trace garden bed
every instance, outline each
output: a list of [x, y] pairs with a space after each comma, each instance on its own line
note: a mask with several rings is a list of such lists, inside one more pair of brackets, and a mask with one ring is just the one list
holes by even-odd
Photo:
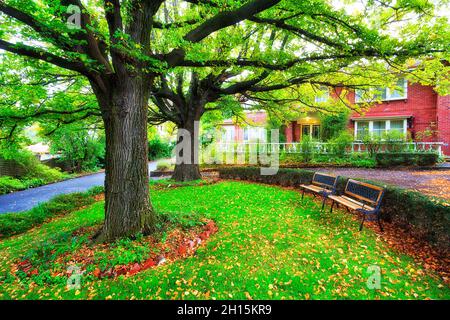
[[190, 221], [194, 226], [173, 225], [168, 219], [161, 227], [162, 231], [153, 236], [138, 235], [135, 239], [126, 239], [104, 244], [93, 244], [92, 238], [101, 226], [93, 226], [76, 230], [69, 234], [64, 234], [55, 239], [37, 245], [15, 263], [12, 266], [10, 275], [20, 279], [26, 277], [35, 282], [57, 283], [70, 277], [74, 270], [86, 278], [115, 278], [122, 275], [127, 276], [132, 276], [142, 271], [169, 263], [193, 255], [201, 245], [219, 230], [213, 220], [204, 220], [198, 221]]

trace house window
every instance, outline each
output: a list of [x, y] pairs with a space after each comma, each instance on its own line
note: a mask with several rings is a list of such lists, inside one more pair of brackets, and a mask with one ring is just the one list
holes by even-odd
[[387, 89], [387, 95], [389, 99], [389, 100], [406, 99], [407, 97], [407, 80], [403, 78], [397, 81], [396, 88], [392, 90], [388, 88]]
[[355, 140], [362, 140], [366, 134], [370, 134], [375, 137], [383, 137], [384, 133], [391, 132], [397, 132], [401, 134], [406, 136], [407, 130], [407, 122], [406, 118], [401, 120], [387, 120], [365, 121], [355, 121]]
[[302, 137], [308, 136], [313, 139], [319, 139], [320, 137], [320, 125], [316, 125], [304, 124], [302, 126]]
[[323, 87], [320, 88], [320, 89], [322, 92], [315, 96], [315, 101], [316, 103], [320, 103], [327, 102], [329, 98], [329, 93], [327, 88]]
[[390, 131], [396, 131], [403, 134], [404, 133], [406, 128], [405, 127], [405, 121], [403, 120], [391, 120], [390, 123]]
[[369, 102], [377, 100], [383, 101], [400, 100], [407, 98], [407, 79], [402, 78], [397, 81], [395, 89], [387, 88], [375, 88], [367, 90], [361, 90], [357, 89], [355, 92], [355, 103], [364, 102]]
[[222, 136], [223, 143], [224, 142], [234, 142], [235, 138], [235, 127], [233, 126], [225, 126], [223, 127], [225, 131]]
[[386, 121], [374, 121], [373, 124], [372, 134], [377, 137], [382, 137], [384, 132], [386, 131]]
[[369, 129], [369, 122], [361, 122], [357, 121], [355, 125], [356, 134], [356, 138], [357, 140], [361, 140], [365, 137], [363, 136], [368, 133]]
[[302, 137], [306, 136], [310, 136], [311, 134], [311, 126], [309, 125], [302, 125]]
[[265, 128], [259, 127], [246, 127], [248, 128], [244, 128], [244, 141], [247, 142], [253, 142], [260, 141], [264, 142], [267, 140], [266, 137], [266, 132]]
[[313, 125], [312, 128], [312, 138], [318, 140], [320, 137], [320, 126], [318, 125]]

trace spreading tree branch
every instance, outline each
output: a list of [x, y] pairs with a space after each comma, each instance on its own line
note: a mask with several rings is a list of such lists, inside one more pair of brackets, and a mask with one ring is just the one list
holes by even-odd
[[78, 72], [84, 75], [88, 76], [88, 71], [85, 67], [83, 63], [78, 61], [70, 61], [43, 50], [44, 49], [36, 48], [31, 46], [20, 44], [13, 44], [6, 41], [0, 39], [0, 49], [23, 56], [24, 56], [44, 61], [66, 69]]

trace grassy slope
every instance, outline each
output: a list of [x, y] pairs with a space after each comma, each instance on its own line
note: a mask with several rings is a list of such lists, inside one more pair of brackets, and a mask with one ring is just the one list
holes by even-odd
[[[450, 298], [450, 289], [432, 276], [426, 274], [410, 258], [391, 251], [371, 230], [357, 231], [357, 223], [352, 216], [343, 212], [319, 214], [319, 206], [308, 198], [301, 205], [299, 194], [294, 191], [283, 190], [276, 187], [234, 182], [226, 182], [213, 185], [152, 191], [152, 200], [158, 211], [183, 212], [199, 212], [215, 219], [219, 226], [219, 233], [213, 236], [193, 257], [160, 267], [142, 272], [132, 277], [120, 277], [115, 280], [99, 280], [83, 284], [80, 291], [67, 291], [64, 286], [35, 285], [34, 287], [22, 286], [18, 283], [1, 285], [0, 298], [113, 298], [188, 299], [192, 298], [243, 299], [251, 297], [255, 299], [315, 299], [430, 298]], [[10, 260], [24, 253], [35, 241], [42, 241], [59, 232], [97, 223], [102, 220], [102, 202], [87, 209], [70, 214], [21, 235], [0, 242], [0, 271], [7, 270]], [[369, 265], [379, 265], [382, 270], [382, 290], [369, 290], [366, 285], [368, 275], [366, 271]]]

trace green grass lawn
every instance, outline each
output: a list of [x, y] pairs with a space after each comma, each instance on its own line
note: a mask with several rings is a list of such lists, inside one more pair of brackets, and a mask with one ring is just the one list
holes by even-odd
[[[426, 272], [410, 258], [393, 251], [370, 228], [358, 233], [358, 223], [352, 215], [342, 211], [320, 213], [320, 204], [312, 201], [308, 196], [301, 204], [299, 193], [271, 186], [234, 182], [223, 182], [211, 185], [152, 190], [152, 202], [159, 212], [185, 213], [196, 213], [214, 219], [219, 227], [219, 232], [214, 235], [191, 257], [141, 272], [131, 277], [121, 276], [115, 279], [91, 280], [83, 282], [81, 290], [67, 290], [65, 284], [52, 285], [14, 280], [0, 284], [0, 299], [10, 299], [66, 298], [71, 299], [207, 299], [426, 299], [450, 299], [450, 289], [436, 276]], [[32, 248], [60, 233], [99, 223], [103, 217], [103, 203], [97, 203], [86, 209], [71, 213], [20, 235], [0, 242], [0, 274], [8, 271], [12, 262]], [[369, 276], [367, 268], [373, 265], [379, 266], [382, 272], [381, 289], [377, 290], [368, 289], [366, 282]]]

